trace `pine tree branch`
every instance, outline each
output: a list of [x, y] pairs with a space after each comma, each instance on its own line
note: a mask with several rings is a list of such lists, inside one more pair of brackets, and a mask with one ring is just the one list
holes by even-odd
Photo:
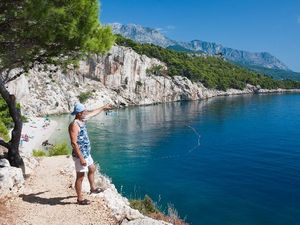
[[5, 79], [5, 83], [11, 82], [12, 81], [16, 79], [22, 75], [22, 73], [23, 75], [25, 71], [23, 70], [20, 71], [12, 77], [7, 79], [6, 81]]

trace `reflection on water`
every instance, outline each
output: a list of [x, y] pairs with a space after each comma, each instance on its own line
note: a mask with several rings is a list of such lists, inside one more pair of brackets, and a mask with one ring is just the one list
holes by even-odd
[[[242, 96], [235, 96], [221, 97], [198, 101], [168, 103], [155, 105], [135, 107], [130, 107], [123, 109], [116, 109], [111, 113], [105, 114], [104, 112], [100, 114], [88, 121], [88, 126], [93, 129], [101, 129], [101, 131], [108, 133], [119, 133], [120, 129], [125, 133], [129, 134], [138, 130], [141, 132], [146, 132], [152, 130], [154, 127], [158, 133], [152, 134], [160, 139], [160, 135], [164, 133], [164, 129], [170, 129], [187, 125], [195, 120], [201, 119], [201, 115], [209, 111], [210, 116], [213, 117], [215, 122], [221, 123], [227, 119], [236, 110], [241, 111], [245, 106], [247, 107], [253, 102], [253, 98], [256, 98], [256, 103], [265, 104], [272, 99], [272, 95], [258, 95], [256, 96], [248, 95]], [[50, 139], [55, 142], [69, 141], [67, 131], [68, 124], [75, 118], [68, 114], [50, 117], [58, 121], [58, 127], [55, 134]], [[172, 122], [176, 120], [176, 124]], [[159, 125], [160, 129], [156, 129]]]

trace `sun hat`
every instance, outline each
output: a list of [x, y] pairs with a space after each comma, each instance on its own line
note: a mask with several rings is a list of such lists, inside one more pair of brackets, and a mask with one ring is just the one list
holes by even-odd
[[86, 110], [84, 105], [80, 103], [76, 103], [74, 106], [74, 109], [72, 113], [70, 114], [72, 115], [76, 115], [78, 113], [82, 112]]

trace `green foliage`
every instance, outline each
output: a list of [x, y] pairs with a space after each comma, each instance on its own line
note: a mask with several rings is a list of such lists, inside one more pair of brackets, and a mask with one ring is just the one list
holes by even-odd
[[0, 71], [8, 70], [19, 67], [24, 68], [25, 72], [35, 62], [52, 64], [57, 65], [76, 64], [77, 60], [88, 55], [94, 53], [99, 54], [108, 51], [114, 42], [114, 37], [109, 27], [101, 26], [99, 22], [99, 0], [78, 0], [74, 1], [64, 0], [31, 0], [21, 1], [1, 0], [0, 5]]
[[67, 143], [62, 143], [53, 146], [47, 151], [39, 149], [35, 150], [33, 150], [32, 155], [36, 157], [52, 156], [65, 155], [70, 155], [71, 152], [67, 145]]
[[197, 54], [205, 54], [205, 52], [199, 50], [199, 51], [192, 50], [182, 47], [184, 46], [178, 45], [174, 45], [172, 46], [168, 46], [167, 49], [176, 51], [177, 52], [182, 52], [194, 54], [196, 53]]
[[[5, 84], [15, 79], [22, 74], [26, 74], [35, 64], [46, 64], [61, 65], [64, 69], [69, 64], [78, 65], [78, 60], [93, 54], [99, 54], [107, 52], [113, 44], [115, 39], [110, 27], [101, 26], [99, 20], [99, 0], [78, 0], [74, 1], [66, 0], [28, 0], [22, 1], [0, 0], [0, 81], [1, 93], [2, 97], [7, 91]], [[7, 116], [7, 107], [0, 101], [0, 121], [7, 127], [12, 126], [11, 116]], [[17, 68], [21, 68], [18, 72], [12, 76], [10, 72]], [[11, 144], [15, 144], [19, 142], [18, 138], [13, 138]], [[5, 137], [5, 131], [2, 124], [1, 132]], [[18, 157], [18, 150], [12, 153]], [[17, 110], [10, 112], [18, 115]], [[21, 126], [15, 132], [20, 133]], [[11, 99], [5, 98], [12, 103]], [[18, 107], [13, 104], [13, 108]], [[55, 148], [53, 151], [56, 154]], [[14, 157], [11, 157], [12, 162]]]
[[[168, 68], [167, 75], [172, 76], [181, 75], [179, 76], [184, 76], [194, 81], [199, 81], [209, 88], [215, 88], [221, 90], [226, 90], [229, 88], [241, 89], [245, 88], [246, 84], [259, 85], [263, 88], [273, 89], [274, 88], [300, 88], [300, 82], [285, 80], [279, 81], [252, 71], [246, 69], [226, 61], [219, 57], [209, 57], [197, 56], [182, 52], [177, 52], [173, 50], [167, 49], [151, 44], [140, 44], [119, 35], [117, 35], [116, 43], [123, 46], [130, 47], [139, 54], [143, 54], [149, 57], [156, 58], [166, 63]], [[148, 70], [147, 72], [152, 72]]]
[[148, 76], [151, 75], [162, 76], [167, 74], [167, 72], [162, 65], [156, 65], [154, 66], [146, 69], [146, 73]]
[[268, 68], [251, 64], [244, 63], [232, 62], [232, 63], [246, 68], [252, 70], [270, 77], [277, 80], [291, 80], [300, 81], [300, 73], [298, 72], [289, 71], [280, 69]]
[[43, 157], [47, 156], [47, 153], [43, 150], [38, 150], [40, 149], [35, 150], [35, 148], [32, 153], [33, 156], [36, 157]]
[[10, 116], [8, 108], [6, 103], [3, 98], [0, 97], [0, 121], [6, 126], [4, 127], [11, 128], [12, 128], [13, 122], [11, 117]]
[[54, 146], [50, 148], [48, 152], [48, 156], [66, 155], [70, 155], [71, 154], [71, 150], [68, 148], [67, 143], [63, 143], [55, 145]]
[[86, 92], [81, 92], [79, 96], [78, 97], [79, 101], [82, 103], [84, 103], [90, 98], [94, 95], [93, 92], [88, 91]]
[[148, 216], [154, 219], [159, 220], [178, 225], [189, 225], [186, 223], [181, 219], [180, 219], [177, 211], [172, 204], [168, 204], [168, 214], [166, 215], [160, 210], [157, 207], [151, 198], [147, 195], [145, 195], [144, 199], [138, 199], [140, 200], [135, 199], [129, 200], [130, 204], [131, 207], [139, 211], [144, 215]]
[[13, 123], [12, 122], [12, 118], [10, 117], [7, 105], [3, 98], [0, 97], [0, 137], [7, 141], [9, 140], [9, 136], [8, 131], [11, 127], [12, 128]]
[[[26, 116], [22, 115], [21, 114], [21, 119], [23, 123], [24, 123], [28, 122], [28, 118]], [[21, 110], [21, 104], [19, 103], [17, 103], [16, 106], [17, 109]]]
[[159, 212], [159, 211], [155, 205], [152, 199], [147, 195], [145, 195], [144, 199], [138, 200], [130, 200], [130, 206], [135, 209], [139, 210], [143, 215], [150, 215], [148, 214]]
[[[13, 121], [9, 113], [9, 111], [6, 103], [2, 97], [0, 97], [0, 137], [1, 137], [6, 141], [10, 140], [9, 139], [8, 130], [12, 128], [13, 126]], [[26, 122], [28, 121], [27, 117], [23, 116], [21, 116], [22, 120], [22, 122]], [[17, 104], [16, 107], [20, 109], [21, 108], [20, 104]]]
[[7, 128], [4, 123], [0, 120], [0, 137], [4, 139], [2, 140], [8, 141], [9, 139], [8, 129]]

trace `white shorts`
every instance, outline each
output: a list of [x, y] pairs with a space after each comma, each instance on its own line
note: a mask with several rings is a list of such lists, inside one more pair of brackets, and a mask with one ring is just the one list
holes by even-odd
[[88, 172], [88, 167], [94, 163], [93, 159], [92, 159], [91, 155], [86, 158], [85, 159], [87, 164], [88, 165], [84, 166], [80, 163], [80, 159], [76, 157], [73, 157], [74, 162], [75, 164], [75, 168], [76, 172]]

